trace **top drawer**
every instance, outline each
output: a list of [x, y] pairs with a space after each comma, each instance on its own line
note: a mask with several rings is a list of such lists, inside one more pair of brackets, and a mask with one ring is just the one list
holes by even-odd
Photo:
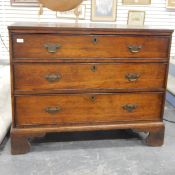
[[67, 59], [82, 58], [161, 58], [168, 58], [169, 44], [169, 38], [162, 36], [143, 36], [125, 35], [121, 36], [113, 35], [69, 35], [47, 34], [15, 34], [12, 36], [13, 50], [13, 57], [16, 59], [51, 59], [60, 58], [64, 59], [69, 58]]

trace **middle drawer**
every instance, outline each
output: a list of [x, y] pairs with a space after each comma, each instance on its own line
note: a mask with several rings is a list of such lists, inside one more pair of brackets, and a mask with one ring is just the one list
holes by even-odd
[[127, 89], [129, 88], [134, 89], [149, 88], [158, 89], [164, 88], [164, 84], [167, 64], [159, 63], [146, 63], [148, 64], [137, 63], [131, 64], [133, 63], [111, 64], [91, 64], [69, 63], [63, 64], [57, 63], [38, 63], [34, 64], [30, 63], [16, 63], [14, 66], [14, 84], [15, 90], [20, 91], [51, 90], [56, 90], [67, 89], [71, 90], [82, 89], [118, 89]]

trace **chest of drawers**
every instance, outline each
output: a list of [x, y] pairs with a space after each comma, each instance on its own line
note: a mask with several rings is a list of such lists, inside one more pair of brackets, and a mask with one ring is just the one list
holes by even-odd
[[164, 137], [164, 129], [163, 118], [166, 86], [168, 69], [172, 30], [150, 29], [146, 28], [136, 29], [124, 27], [116, 27], [115, 25], [85, 24], [55, 24], [20, 23], [9, 26], [11, 65], [13, 123], [11, 131], [11, 146], [12, 154], [19, 154], [28, 152], [30, 147], [29, 138], [42, 136], [47, 133], [53, 132], [87, 131], [121, 129], [133, 129], [150, 133], [146, 139], [147, 144], [153, 146], [162, 146]]

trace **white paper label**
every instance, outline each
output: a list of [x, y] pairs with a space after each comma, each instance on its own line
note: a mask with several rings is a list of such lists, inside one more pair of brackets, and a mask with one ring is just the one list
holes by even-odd
[[15, 41], [18, 43], [24, 43], [24, 39], [20, 38], [19, 38]]

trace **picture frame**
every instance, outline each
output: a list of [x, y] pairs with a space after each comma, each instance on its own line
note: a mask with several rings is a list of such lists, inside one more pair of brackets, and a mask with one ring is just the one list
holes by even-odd
[[166, 8], [171, 9], [175, 9], [175, 0], [166, 0]]
[[146, 12], [144, 11], [129, 11], [128, 14], [128, 20], [127, 24], [130, 26], [144, 26]]
[[151, 4], [151, 0], [122, 0], [122, 4], [127, 5], [147, 5]]
[[[117, 6], [117, 0], [92, 0], [91, 16], [91, 20], [93, 21], [102, 22], [109, 22], [116, 21], [116, 16], [117, 12], [116, 14]], [[106, 8], [107, 7], [109, 8]]]
[[14, 6], [32, 6], [30, 7], [35, 6], [39, 6], [39, 4], [38, 0], [9, 0], [11, 1], [11, 5]]

